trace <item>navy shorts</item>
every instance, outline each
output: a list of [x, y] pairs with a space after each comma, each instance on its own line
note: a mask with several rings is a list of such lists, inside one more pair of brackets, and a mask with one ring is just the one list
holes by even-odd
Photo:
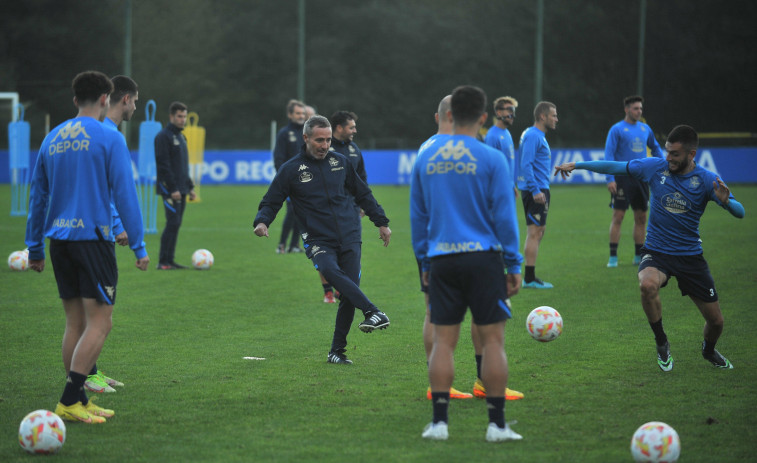
[[639, 266], [639, 272], [648, 267], [653, 267], [664, 273], [668, 279], [661, 287], [665, 287], [672, 276], [676, 277], [682, 296], [691, 296], [706, 302], [718, 302], [718, 297], [714, 281], [710, 273], [707, 263], [702, 255], [679, 256], [660, 253], [642, 248], [641, 253], [641, 262]]
[[550, 200], [550, 189], [543, 189], [540, 191], [546, 195], [546, 204], [541, 204], [534, 201], [532, 193], [526, 190], [521, 190], [522, 196], [521, 194], [525, 215], [527, 225], [545, 226], [546, 224]]
[[453, 254], [435, 257], [431, 259], [429, 290], [430, 319], [433, 324], [444, 325], [454, 325], [462, 322], [469, 306], [475, 324], [484, 325], [500, 322], [508, 319], [512, 316], [507, 295], [506, 277], [501, 252], [474, 252]]
[[617, 193], [611, 196], [610, 208], [621, 210], [626, 210], [630, 207], [633, 210], [647, 211], [649, 199], [649, 188], [648, 184], [632, 177], [624, 176], [617, 176], [615, 181], [617, 185]]
[[423, 280], [423, 276], [422, 263], [420, 260], [416, 259], [418, 267], [420, 286], [420, 290], [425, 293], [428, 293], [428, 286], [424, 284]]
[[50, 259], [52, 263], [60, 297], [64, 299], [79, 298], [92, 298], [104, 304], [111, 305], [115, 304], [118, 274], [115, 251], [115, 243], [106, 241], [77, 241], [55, 240], [50, 239]]

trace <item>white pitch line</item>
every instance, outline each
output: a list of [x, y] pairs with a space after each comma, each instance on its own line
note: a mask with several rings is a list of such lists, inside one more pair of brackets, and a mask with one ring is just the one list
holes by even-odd
[[266, 360], [266, 358], [256, 357], [250, 357], [246, 356], [242, 358], [248, 360]]

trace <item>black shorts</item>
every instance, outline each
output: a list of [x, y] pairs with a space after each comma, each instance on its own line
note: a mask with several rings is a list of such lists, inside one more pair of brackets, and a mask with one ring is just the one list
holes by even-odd
[[424, 284], [423, 280], [423, 276], [422, 263], [420, 260], [416, 259], [418, 267], [420, 286], [420, 290], [425, 293], [428, 293], [428, 286]]
[[702, 255], [679, 256], [660, 253], [642, 248], [641, 253], [642, 258], [639, 267], [639, 272], [648, 267], [653, 267], [664, 273], [669, 278], [661, 287], [665, 287], [672, 276], [676, 277], [682, 296], [691, 296], [706, 302], [718, 302], [718, 297], [714, 282], [706, 262]]
[[469, 306], [475, 324], [485, 325], [503, 321], [512, 317], [507, 294], [505, 271], [501, 253], [497, 252], [476, 252], [453, 254], [431, 258], [429, 290], [430, 319], [433, 324], [444, 325], [454, 325], [462, 322]]
[[535, 203], [533, 196], [530, 191], [524, 190], [521, 191], [522, 195], [521, 194], [524, 210], [527, 225], [532, 225], [545, 226], [546, 223], [550, 200], [550, 189], [543, 189], [540, 191], [546, 195], [546, 204]]
[[649, 188], [648, 184], [632, 177], [624, 176], [617, 176], [615, 180], [617, 187], [617, 193], [611, 196], [610, 208], [626, 211], [630, 206], [632, 210], [648, 211], [649, 199]]
[[60, 297], [64, 299], [79, 298], [93, 298], [104, 304], [111, 305], [115, 304], [118, 274], [115, 251], [115, 243], [106, 241], [78, 241], [50, 240], [50, 259], [52, 263]]

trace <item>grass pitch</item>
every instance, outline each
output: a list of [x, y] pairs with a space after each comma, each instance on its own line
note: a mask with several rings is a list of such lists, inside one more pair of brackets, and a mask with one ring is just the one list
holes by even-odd
[[[67, 441], [55, 461], [202, 462], [230, 461], [409, 462], [509, 461], [598, 462], [631, 461], [629, 441], [636, 428], [647, 421], [665, 421], [676, 429], [682, 441], [681, 462], [753, 462], [757, 449], [757, 351], [754, 346], [757, 238], [757, 186], [732, 185], [733, 192], [746, 208], [747, 216], [742, 221], [711, 205], [700, 226], [706, 256], [718, 287], [726, 325], [717, 348], [735, 364], [735, 370], [718, 371], [700, 357], [703, 320], [690, 299], [681, 297], [674, 282], [662, 291], [663, 317], [676, 364], [670, 374], [658, 370], [652, 334], [641, 309], [635, 269], [632, 265], [631, 216], [624, 222], [618, 269], [606, 269], [610, 213], [605, 186], [555, 186], [549, 222], [540, 252], [536, 274], [555, 285], [555, 290], [523, 290], [513, 300], [515, 315], [505, 330], [512, 388], [525, 392], [525, 399], [507, 404], [506, 417], [525, 440], [495, 445], [485, 442], [486, 412], [482, 400], [454, 401], [450, 408], [450, 440], [430, 443], [419, 436], [432, 414], [426, 395], [427, 375], [421, 332], [424, 309], [411, 247], [407, 187], [375, 187], [374, 193], [389, 215], [393, 234], [389, 248], [383, 248], [376, 229], [365, 219], [362, 285], [367, 295], [390, 316], [392, 325], [385, 331], [365, 335], [358, 330], [359, 312], [348, 340], [352, 367], [326, 364], [336, 306], [324, 304], [317, 274], [304, 256], [274, 254], [282, 217], [272, 224], [270, 240], [252, 234], [252, 221], [264, 187], [202, 187], [202, 202], [188, 206], [178, 242], [177, 261], [188, 265], [193, 250], [206, 247], [215, 254], [212, 271], [155, 271], [160, 236], [149, 234], [146, 240], [153, 263], [146, 274], [133, 268], [133, 253], [119, 248], [120, 281], [113, 328], [98, 363], [103, 371], [127, 384], [116, 393], [99, 396], [99, 404], [116, 410], [116, 416], [103, 425], [67, 424]], [[55, 408], [64, 384], [59, 346], [65, 321], [50, 265], [43, 273], [0, 271], [0, 461], [30, 461], [16, 441], [18, 424], [29, 410]], [[547, 345], [533, 341], [525, 331], [525, 315], [538, 305], [551, 305], [562, 313], [566, 325], [561, 337]], [[25, 218], [9, 217], [6, 207], [0, 217], [0, 256], [24, 248]], [[456, 354], [456, 388], [470, 391], [475, 377], [475, 364], [466, 324]], [[0, 204], [10, 203], [9, 185], [1, 185]]]

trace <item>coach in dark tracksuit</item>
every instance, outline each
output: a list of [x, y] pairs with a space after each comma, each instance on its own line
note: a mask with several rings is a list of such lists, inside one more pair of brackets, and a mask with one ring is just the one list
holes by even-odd
[[[290, 122], [277, 133], [273, 154], [274, 166], [277, 172], [284, 163], [297, 155], [303, 143], [302, 131], [306, 117], [305, 104], [297, 100], [290, 100], [287, 106], [287, 112]], [[300, 252], [299, 243], [301, 229], [288, 202], [282, 228], [277, 253]], [[290, 246], [287, 249], [286, 242], [291, 232]]]
[[157, 175], [156, 191], [162, 196], [166, 217], [166, 225], [161, 237], [159, 260], [157, 268], [161, 270], [180, 269], [185, 267], [175, 262], [175, 251], [179, 229], [181, 225], [187, 197], [195, 199], [194, 185], [189, 175], [189, 165], [187, 143], [182, 131], [185, 125], [187, 116], [187, 108], [183, 103], [175, 102], [169, 106], [169, 122], [164, 129], [157, 134], [154, 141]]
[[354, 201], [363, 209], [379, 231], [385, 246], [389, 244], [391, 232], [387, 225], [389, 221], [380, 205], [376, 201], [367, 185], [362, 181], [346, 157], [338, 153], [330, 152], [331, 128], [327, 118], [320, 116], [314, 116], [305, 123], [303, 139], [306, 143], [299, 155], [282, 165], [261, 202], [254, 223], [256, 236], [268, 236], [268, 228], [288, 196], [301, 225], [307, 256], [342, 295], [337, 313], [332, 344], [327, 360], [331, 363], [352, 364], [345, 355], [347, 343], [346, 338], [353, 320], [355, 308], [359, 308], [365, 315], [365, 320], [358, 327], [365, 332], [388, 327], [389, 319], [359, 289], [361, 245], [361, 236], [359, 220], [354, 211]]

